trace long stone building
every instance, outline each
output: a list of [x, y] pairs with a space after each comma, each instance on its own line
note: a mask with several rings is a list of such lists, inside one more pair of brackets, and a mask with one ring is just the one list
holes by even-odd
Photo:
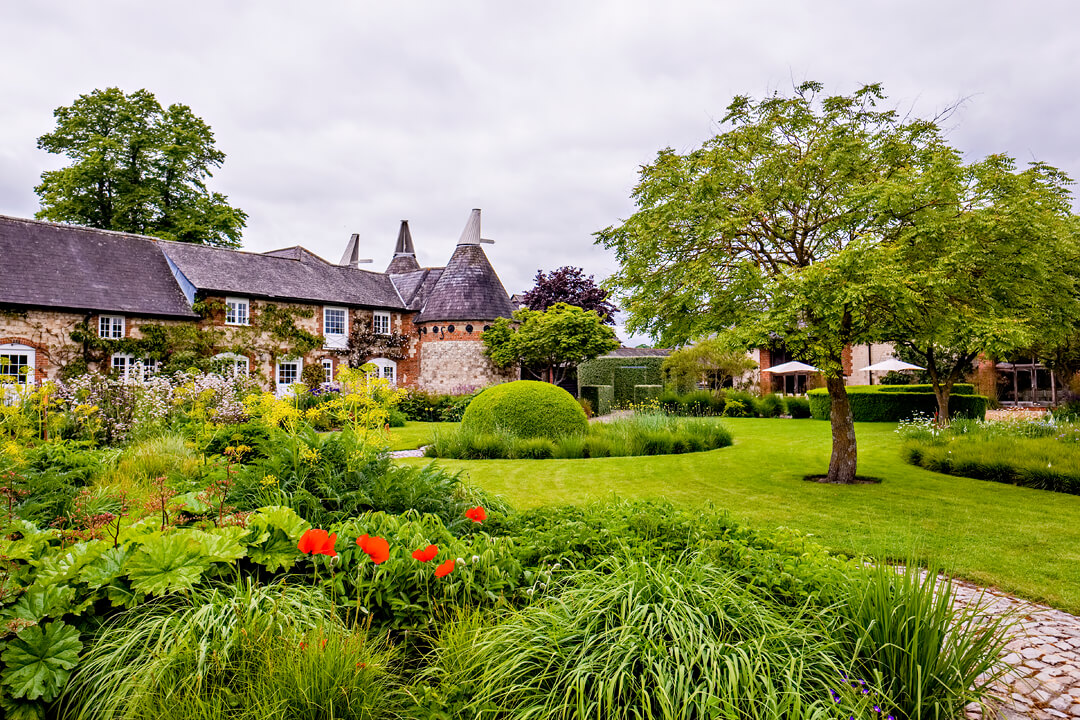
[[186, 351], [212, 355], [264, 378], [268, 386], [282, 388], [300, 380], [304, 367], [315, 363], [329, 382], [348, 358], [350, 335], [355, 353], [378, 366], [381, 375], [399, 385], [446, 393], [516, 379], [517, 370], [499, 370], [483, 355], [480, 335], [495, 318], [511, 316], [512, 303], [481, 245], [480, 210], [472, 210], [453, 255], [444, 267], [421, 267], [407, 222], [402, 222], [391, 262], [384, 273], [360, 269], [360, 239], [353, 234], [339, 263], [333, 264], [299, 246], [259, 253], [164, 241], [149, 237], [0, 215], [0, 375], [30, 383], [58, 377], [64, 369], [127, 373], [141, 365], [146, 373], [159, 366], [163, 337], [182, 344]]

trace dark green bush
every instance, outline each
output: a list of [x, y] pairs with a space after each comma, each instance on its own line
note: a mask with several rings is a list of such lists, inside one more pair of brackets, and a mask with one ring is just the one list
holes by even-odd
[[633, 357], [625, 358], [601, 357], [578, 364], [578, 387], [608, 385], [613, 386], [613, 401], [615, 408], [624, 408], [634, 402], [634, 385], [663, 385], [661, 369], [665, 357]]
[[740, 400], [732, 399], [726, 402], [725, 409], [723, 415], [725, 417], [753, 417], [753, 408]]
[[777, 394], [770, 394], [756, 399], [755, 406], [755, 413], [760, 417], [769, 418], [778, 417], [784, 413], [784, 402]]
[[[896, 422], [911, 418], [917, 415], [932, 416], [937, 412], [937, 402], [934, 394], [921, 389], [908, 393], [909, 388], [921, 388], [929, 386], [848, 386], [847, 391], [855, 422]], [[958, 394], [954, 392], [950, 397], [949, 407], [952, 417], [984, 418], [988, 402], [986, 396]], [[831, 402], [826, 389], [820, 388], [809, 391], [808, 395], [812, 415], [815, 419], [828, 420]], [[964, 389], [974, 387], [969, 384], [958, 386]]]
[[810, 402], [807, 398], [799, 397], [787, 397], [785, 401], [788, 413], [793, 418], [811, 418], [811, 413]]
[[614, 401], [614, 391], [612, 385], [586, 385], [579, 387], [579, 395], [582, 400], [588, 400], [592, 405], [595, 415], [606, 415], [611, 412]]
[[567, 436], [584, 434], [588, 428], [588, 421], [582, 408], [568, 392], [553, 384], [527, 380], [507, 383], [490, 387], [478, 394], [469, 405], [461, 421], [461, 431], [477, 433], [505, 432], [516, 437], [541, 437], [555, 439]]

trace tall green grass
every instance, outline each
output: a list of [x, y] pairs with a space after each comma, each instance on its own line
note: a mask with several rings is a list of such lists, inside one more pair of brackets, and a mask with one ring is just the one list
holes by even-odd
[[587, 433], [552, 440], [540, 438], [518, 438], [506, 432], [480, 433], [460, 428], [434, 430], [428, 456], [464, 459], [535, 459], [558, 458], [569, 459], [676, 454], [709, 450], [732, 445], [731, 433], [725, 426], [711, 419], [673, 417], [658, 413], [645, 413], [609, 422], [591, 423]]
[[338, 619], [331, 601], [316, 588], [282, 583], [261, 586], [249, 580], [232, 585], [219, 585], [194, 591], [189, 598], [170, 598], [140, 605], [101, 629], [68, 686], [62, 703], [63, 717], [75, 720], [201, 718], [389, 718], [398, 701], [394, 684], [385, 670], [390, 657], [385, 647], [367, 641], [364, 632], [347, 629]]

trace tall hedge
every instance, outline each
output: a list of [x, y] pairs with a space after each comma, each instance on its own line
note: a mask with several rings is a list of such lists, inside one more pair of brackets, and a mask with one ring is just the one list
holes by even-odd
[[538, 437], [552, 439], [578, 434], [584, 434], [588, 428], [588, 422], [584, 410], [570, 393], [555, 385], [543, 382], [522, 380], [488, 387], [474, 398], [465, 411], [461, 426], [462, 430], [480, 433], [507, 432], [517, 437], [528, 438]]
[[579, 388], [592, 385], [613, 385], [615, 407], [626, 407], [635, 401], [635, 385], [662, 385], [661, 367], [665, 357], [648, 356], [646, 357], [599, 358], [578, 364], [578, 378]]
[[592, 404], [593, 412], [597, 415], [605, 415], [611, 412], [614, 399], [614, 388], [610, 385], [586, 385], [579, 388], [579, 397], [583, 400], [587, 400]]
[[[888, 385], [866, 386], [851, 386], [857, 388], [876, 388], [876, 392], [893, 393], [933, 393], [933, 386], [929, 384], [914, 384], [912, 385]], [[975, 395], [975, 386], [970, 383], [957, 383], [953, 385], [952, 393], [958, 395]]]
[[[848, 386], [847, 391], [855, 422], [895, 422], [911, 418], [917, 414], [933, 416], [937, 411], [937, 401], [932, 389], [928, 392], [921, 388], [931, 388], [927, 386]], [[970, 384], [959, 384], [954, 387], [949, 404], [950, 414], [954, 416], [984, 419], [989, 400], [985, 396], [970, 394], [975, 388]], [[808, 394], [812, 418], [826, 420], [830, 418], [831, 400], [826, 389], [812, 389]], [[912, 392], [895, 389], [912, 387], [919, 388]], [[968, 392], [957, 392], [958, 388]]]

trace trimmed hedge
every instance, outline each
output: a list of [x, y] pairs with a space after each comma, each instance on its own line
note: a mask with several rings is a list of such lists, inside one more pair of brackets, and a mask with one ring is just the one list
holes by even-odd
[[634, 399], [635, 403], [640, 404], [645, 403], [651, 400], [659, 398], [663, 390], [663, 385], [634, 385]]
[[465, 411], [462, 420], [462, 429], [474, 433], [488, 433], [505, 432], [520, 438], [540, 437], [554, 439], [572, 435], [584, 434], [588, 428], [588, 422], [584, 410], [572, 395], [558, 386], [544, 382], [520, 380], [489, 387], [476, 396]]
[[579, 389], [591, 385], [611, 385], [614, 389], [614, 404], [616, 408], [626, 407], [635, 401], [634, 393], [636, 385], [663, 385], [661, 367], [666, 357], [647, 357], [609, 358], [602, 357], [578, 364], [578, 377]]
[[611, 412], [614, 399], [614, 388], [610, 385], [586, 385], [579, 388], [579, 397], [583, 400], [588, 400], [591, 404], [595, 415], [605, 415]]
[[[852, 386], [855, 387], [875, 387], [877, 392], [892, 393], [928, 393], [933, 394], [933, 386], [929, 384], [914, 384], [912, 385], [888, 385], [866, 386]], [[970, 383], [957, 383], [953, 385], [952, 393], [958, 395], [975, 395], [975, 386]]]
[[[909, 393], [895, 388], [926, 388], [931, 386], [848, 386], [847, 391], [854, 420], [861, 422], [896, 422], [910, 418], [918, 414], [933, 415], [937, 410], [936, 395], [921, 389]], [[950, 398], [949, 407], [951, 416], [984, 419], [989, 400], [986, 396], [957, 393], [956, 388], [973, 389], [971, 384], [957, 384]], [[831, 402], [827, 389], [819, 388], [808, 392], [811, 415], [814, 419], [828, 420], [830, 416]]]

